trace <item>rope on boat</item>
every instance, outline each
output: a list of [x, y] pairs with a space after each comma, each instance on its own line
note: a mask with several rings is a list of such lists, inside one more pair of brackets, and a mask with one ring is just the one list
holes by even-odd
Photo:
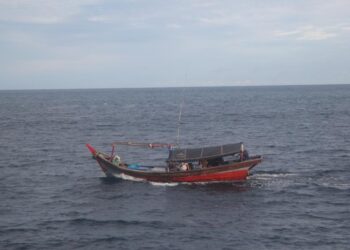
[[111, 144], [113, 145], [119, 145], [132, 146], [141, 147], [158, 148], [171, 148], [175, 145], [171, 144], [165, 143], [148, 143], [140, 142], [122, 141], [116, 141]]

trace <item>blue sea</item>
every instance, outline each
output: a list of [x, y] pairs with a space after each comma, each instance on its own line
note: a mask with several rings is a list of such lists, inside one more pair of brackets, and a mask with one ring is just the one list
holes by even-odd
[[[350, 85], [330, 85], [326, 86], [286, 86], [240, 87], [126, 89], [0, 91], [0, 249], [229, 249], [349, 249], [350, 243]], [[112, 141], [176, 142], [179, 110], [182, 99], [184, 103], [182, 110], [179, 142], [182, 147], [211, 146], [242, 141], [251, 154], [262, 154], [265, 160], [253, 170], [247, 181], [235, 183], [195, 184], [159, 184], [120, 179], [112, 180], [106, 178], [85, 147], [86, 142], [101, 150], [110, 152]], [[122, 159], [131, 163], [163, 163], [167, 156], [167, 151], [136, 148], [126, 148], [121, 146], [117, 148]]]

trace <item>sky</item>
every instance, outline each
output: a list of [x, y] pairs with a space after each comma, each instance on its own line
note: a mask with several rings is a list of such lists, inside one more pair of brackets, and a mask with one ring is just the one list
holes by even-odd
[[311, 84], [350, 84], [350, 0], [344, 0], [155, 0], [0, 0], [0, 89], [52, 89], [87, 88], [169, 87], [180, 86], [233, 86]]

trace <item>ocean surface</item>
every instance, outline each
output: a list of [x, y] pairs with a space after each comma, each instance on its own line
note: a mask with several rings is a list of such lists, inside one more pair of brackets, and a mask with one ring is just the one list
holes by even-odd
[[[0, 92], [0, 249], [260, 249], [350, 249], [350, 85], [302, 86], [138, 89], [1, 91]], [[215, 145], [243, 141], [251, 154], [262, 154], [265, 160], [254, 169], [247, 182], [204, 184], [159, 184], [128, 180], [110, 180], [106, 178], [85, 147], [85, 143], [90, 143], [98, 149], [109, 152], [113, 141], [122, 140], [176, 143], [179, 106], [183, 98], [184, 102], [182, 111], [180, 145], [190, 147]], [[136, 163], [160, 163], [168, 156], [166, 150], [158, 150], [118, 147], [118, 152], [125, 161]]]

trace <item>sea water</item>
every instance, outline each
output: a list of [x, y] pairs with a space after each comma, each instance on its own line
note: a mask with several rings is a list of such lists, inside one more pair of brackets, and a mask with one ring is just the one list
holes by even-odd
[[[349, 249], [350, 240], [350, 85], [330, 85], [325, 86], [235, 87], [197, 88], [64, 90], [0, 91], [0, 249], [291, 249]], [[179, 108], [182, 98], [184, 102], [180, 124], [180, 145], [184, 147], [214, 146], [227, 143], [244, 142], [250, 154], [262, 154], [265, 160], [254, 169], [247, 181], [236, 183], [165, 184], [149, 183], [126, 178], [111, 180], [106, 178], [84, 145], [89, 142], [98, 149], [110, 152], [112, 141], [132, 141], [174, 143], [177, 138]], [[123, 160], [136, 164], [163, 164], [168, 153], [166, 149], [156, 150], [118, 146], [117, 151]]]

